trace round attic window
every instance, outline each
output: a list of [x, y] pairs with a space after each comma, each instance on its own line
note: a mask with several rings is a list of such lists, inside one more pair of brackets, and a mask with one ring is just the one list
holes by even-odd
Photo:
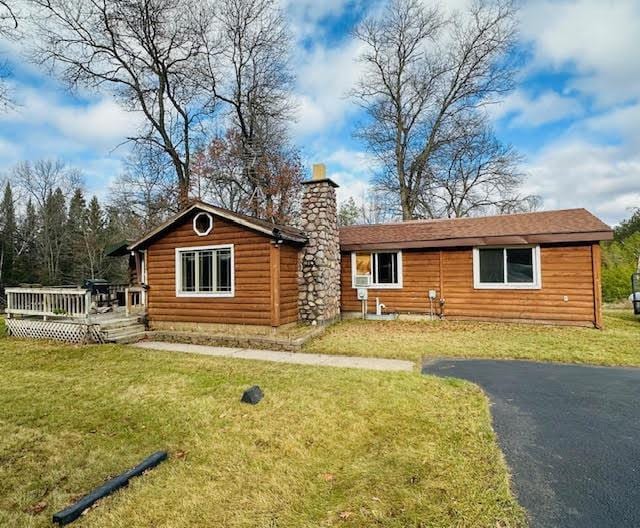
[[194, 217], [193, 222], [193, 228], [196, 234], [200, 236], [204, 236], [208, 234], [212, 231], [213, 227], [213, 220], [212, 216], [208, 213], [204, 212], [200, 212]]

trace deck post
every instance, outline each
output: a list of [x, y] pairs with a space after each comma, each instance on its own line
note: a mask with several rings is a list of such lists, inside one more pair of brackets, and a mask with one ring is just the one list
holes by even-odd
[[47, 313], [51, 311], [49, 299], [49, 295], [47, 293], [43, 294], [43, 310], [45, 313], [44, 317], [43, 315], [43, 320], [46, 321], [48, 320], [48, 317]]
[[91, 301], [91, 292], [92, 291], [88, 290], [85, 292], [84, 307], [84, 313], [85, 319], [88, 323], [90, 319]]
[[127, 288], [125, 288], [125, 310], [126, 316], [130, 316], [130, 290], [127, 286]]

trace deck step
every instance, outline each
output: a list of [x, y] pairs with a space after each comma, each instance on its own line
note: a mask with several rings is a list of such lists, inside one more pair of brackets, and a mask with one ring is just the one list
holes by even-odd
[[127, 327], [141, 325], [140, 321], [139, 321], [137, 316], [133, 316], [129, 317], [125, 317], [114, 319], [108, 320], [100, 323], [101, 330], [108, 330]]
[[126, 334], [113, 338], [111, 342], [118, 344], [126, 344], [135, 343], [140, 341], [146, 338], [146, 332], [144, 331], [140, 331]]
[[101, 333], [105, 342], [114, 342], [118, 343], [127, 342], [135, 342], [145, 337], [145, 329], [144, 325], [138, 323], [136, 324], [116, 327], [114, 326], [106, 328], [101, 327]]

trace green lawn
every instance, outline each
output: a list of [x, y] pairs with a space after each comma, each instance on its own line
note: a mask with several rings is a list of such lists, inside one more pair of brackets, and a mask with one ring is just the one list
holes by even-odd
[[425, 357], [461, 357], [515, 359], [608, 365], [640, 366], [640, 321], [636, 320], [629, 309], [605, 310], [605, 330], [586, 328], [517, 324], [455, 321], [376, 321], [347, 320], [330, 327], [322, 336], [306, 344], [305, 351], [322, 353], [409, 359], [419, 361]]
[[[168, 449], [171, 459], [101, 503], [72, 526], [83, 527], [413, 527], [512, 527], [525, 525], [523, 512], [510, 493], [506, 468], [491, 427], [487, 400], [478, 388], [465, 382], [420, 376], [416, 373], [383, 373], [211, 358], [140, 350], [117, 346], [76, 347], [3, 338], [0, 342], [0, 527], [49, 527], [52, 514], [113, 475], [127, 469], [155, 450]], [[255, 407], [238, 403], [242, 390], [255, 383], [262, 385], [267, 397]]]

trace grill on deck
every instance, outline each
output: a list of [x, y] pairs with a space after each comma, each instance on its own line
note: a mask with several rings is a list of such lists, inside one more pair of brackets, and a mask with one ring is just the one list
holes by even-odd
[[83, 287], [91, 291], [92, 295], [101, 294], [109, 294], [109, 288], [110, 284], [106, 279], [86, 279], [83, 284]]

